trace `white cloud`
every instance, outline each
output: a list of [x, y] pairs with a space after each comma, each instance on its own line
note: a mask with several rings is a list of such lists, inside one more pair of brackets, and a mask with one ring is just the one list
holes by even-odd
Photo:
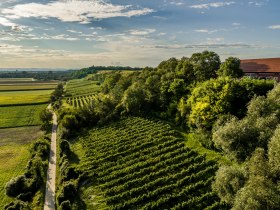
[[134, 29], [136, 30], [129, 30], [129, 34], [134, 35], [147, 35], [155, 32], [157, 30], [153, 29], [144, 29], [140, 30]]
[[67, 53], [67, 51], [63, 50], [45, 49], [40, 49], [37, 47], [36, 46], [32, 47], [25, 47], [21, 45], [4, 44], [0, 44], [0, 55], [9, 56], [25, 57], [28, 56], [34, 57], [39, 56], [48, 56], [56, 54], [56, 55], [64, 53]]
[[77, 34], [82, 34], [82, 32], [74, 30], [69, 29], [69, 30], [66, 31], [72, 33]]
[[190, 8], [199, 9], [208, 9], [212, 7], [215, 8], [227, 6], [234, 4], [236, 3], [234, 1], [230, 1], [228, 2], [217, 2], [209, 3], [201, 4], [191, 5]]
[[[162, 45], [145, 45], [147, 46], [142, 45], [141, 47], [146, 48], [166, 49], [214, 49], [219, 48], [217, 49], [224, 48], [250, 48], [256, 47], [258, 46], [249, 44], [241, 43], [212, 43], [213, 40], [208, 40], [208, 42], [199, 44], [180, 44]], [[215, 40], [216, 42], [219, 41], [218, 42], [222, 41], [221, 39], [219, 40]]]
[[2, 9], [2, 14], [5, 14], [7, 18], [13, 19], [26, 18], [32, 17], [45, 19], [50, 18], [56, 18], [64, 22], [79, 22], [84, 24], [88, 23], [93, 19], [101, 19], [117, 17], [129, 17], [149, 14], [154, 10], [147, 8], [136, 8], [131, 5], [115, 5], [103, 0], [93, 0], [89, 1], [81, 0], [61, 0], [59, 1], [52, 1], [46, 4], [38, 3], [33, 3], [19, 4], [7, 9]]
[[240, 26], [241, 24], [236, 22], [231, 24], [234, 26]]
[[4, 26], [13, 27], [17, 25], [6, 18], [2, 17], [0, 17], [0, 25]]
[[267, 28], [275, 30], [280, 29], [280, 25], [272, 25]]
[[169, 3], [172, 5], [180, 6], [184, 5], [184, 3], [180, 1], [178, 2], [179, 1], [174, 1], [174, 0]]
[[193, 30], [196, 31], [194, 32], [201, 33], [205, 33], [212, 34], [218, 32], [218, 30], [214, 30], [202, 29]]
[[251, 1], [247, 3], [251, 6], [260, 7], [261, 7], [265, 5], [270, 1], [268, 0], [260, 0], [258, 1]]

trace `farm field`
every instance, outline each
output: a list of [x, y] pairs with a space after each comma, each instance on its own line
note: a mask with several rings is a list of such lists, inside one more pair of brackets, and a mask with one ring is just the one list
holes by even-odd
[[46, 103], [49, 101], [50, 95], [51, 94], [53, 90], [40, 90], [34, 91], [36, 90], [32, 90], [28, 91], [10, 91], [0, 92], [0, 106], [14, 105], [33, 104]]
[[211, 186], [217, 167], [215, 162], [206, 160], [204, 156], [198, 154], [190, 149], [186, 148], [183, 138], [167, 124], [159, 121], [149, 120], [137, 117], [131, 117], [101, 128], [93, 129], [79, 138], [73, 143], [72, 147], [81, 160], [77, 166], [80, 170], [88, 173], [91, 178], [91, 183], [81, 189], [81, 196], [86, 204], [86, 209], [175, 209], [190, 209], [219, 208], [219, 200], [211, 190]]
[[33, 78], [0, 78], [0, 83], [5, 82], [20, 82], [33, 81]]
[[38, 126], [32, 127], [15, 128], [1, 129], [0, 132], [0, 160], [1, 158], [0, 165], [0, 209], [4, 209], [4, 206], [9, 203], [11, 199], [5, 195], [5, 185], [11, 178], [23, 173], [24, 170], [30, 155], [29, 150], [30, 143], [36, 139], [43, 135], [43, 133]]
[[47, 107], [47, 104], [35, 104], [33, 105], [13, 106], [0, 107], [0, 128], [18, 127], [23, 126], [39, 125], [40, 124], [40, 120], [39, 115], [41, 111]]
[[70, 80], [66, 85], [65, 90], [66, 92], [65, 103], [75, 108], [80, 108], [90, 103], [92, 99], [94, 99], [96, 95], [97, 94], [101, 91], [101, 87], [99, 83], [99, 81], [95, 81], [84, 79], [76, 79], [74, 80]]
[[57, 84], [55, 83], [51, 83], [33, 84], [29, 84], [21, 83], [20, 85], [18, 84], [1, 84], [0, 82], [0, 91], [16, 91], [33, 90], [50, 90], [55, 88]]
[[86, 95], [91, 95], [100, 91], [101, 89], [101, 88], [98, 81], [94, 81], [83, 79], [74, 79], [76, 80], [72, 80], [67, 83], [65, 89], [66, 92], [66, 96], [73, 96], [71, 97]]

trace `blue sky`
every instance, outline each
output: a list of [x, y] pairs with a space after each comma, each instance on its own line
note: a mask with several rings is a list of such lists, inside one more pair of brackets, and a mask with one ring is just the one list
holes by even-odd
[[189, 57], [192, 53], [207, 50], [215, 51], [219, 54], [222, 60], [230, 56], [245, 58], [255, 58], [280, 57], [280, 0], [228, 0], [224, 1], [218, 0], [36, 0], [0, 0], [0, 68], [30, 68], [34, 67], [55, 68], [77, 68], [98, 65], [156, 66], [160, 61], [173, 57], [180, 58], [184, 56]]

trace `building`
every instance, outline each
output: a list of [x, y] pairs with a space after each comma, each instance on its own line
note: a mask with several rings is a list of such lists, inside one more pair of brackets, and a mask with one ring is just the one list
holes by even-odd
[[247, 75], [252, 77], [263, 78], [273, 78], [277, 80], [278, 81], [280, 81], [280, 58], [266, 58], [262, 59], [251, 59], [241, 60], [241, 68], [244, 72], [246, 76]]

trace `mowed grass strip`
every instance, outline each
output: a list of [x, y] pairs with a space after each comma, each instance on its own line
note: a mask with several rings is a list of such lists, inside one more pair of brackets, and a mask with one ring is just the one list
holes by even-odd
[[50, 94], [54, 91], [52, 90], [37, 90], [35, 91], [10, 91], [0, 92], [0, 106], [28, 104], [32, 104], [47, 103], [50, 99]]
[[36, 139], [43, 135], [43, 133], [38, 126], [34, 127], [17, 128], [1, 129], [0, 132], [0, 190], [0, 209], [4, 209], [4, 206], [8, 204], [12, 199], [11, 199], [5, 195], [5, 185], [10, 179], [22, 174], [23, 174], [29, 158], [30, 153], [29, 152], [30, 143]]
[[41, 124], [39, 116], [41, 111], [47, 108], [47, 104], [35, 104], [33, 105], [13, 106], [0, 107], [0, 128], [19, 127], [24, 126], [39, 125]]

